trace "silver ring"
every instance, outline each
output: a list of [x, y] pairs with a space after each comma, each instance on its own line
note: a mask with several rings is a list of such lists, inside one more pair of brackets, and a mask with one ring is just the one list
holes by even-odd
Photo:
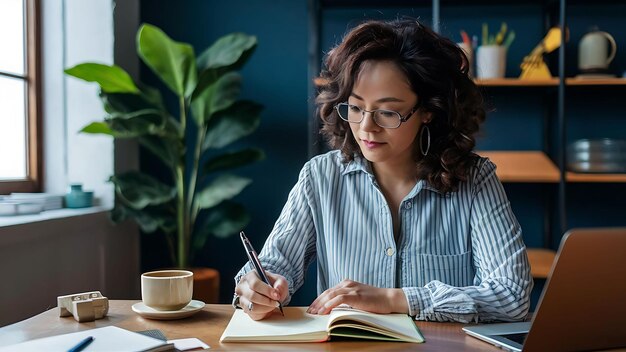
[[253, 304], [254, 303], [250, 302], [248, 304], [248, 310], [251, 311], [253, 310]]
[[242, 307], [241, 308], [239, 304], [240, 300], [240, 296], [235, 292], [233, 296], [232, 304], [233, 308], [237, 309], [241, 309]]

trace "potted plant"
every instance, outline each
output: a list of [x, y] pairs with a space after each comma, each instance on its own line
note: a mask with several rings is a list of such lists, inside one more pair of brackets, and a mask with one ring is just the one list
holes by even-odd
[[[99, 84], [101, 97], [107, 116], [101, 121], [91, 123], [80, 130], [85, 133], [110, 135], [115, 138], [132, 138], [157, 157], [168, 171], [169, 179], [160, 180], [148, 174], [136, 171], [113, 175], [109, 180], [115, 184], [116, 204], [110, 215], [115, 223], [132, 217], [144, 232], [149, 233], [159, 230], [167, 237], [172, 261], [179, 268], [189, 268], [195, 253], [205, 246], [208, 236], [224, 237], [237, 232], [247, 225], [250, 218], [244, 207], [233, 200], [252, 180], [224, 171], [264, 159], [264, 153], [256, 148], [247, 148], [235, 151], [223, 151], [225, 147], [254, 131], [257, 127], [262, 106], [252, 101], [238, 100], [242, 79], [238, 71], [252, 54], [257, 44], [256, 37], [238, 33], [227, 35], [219, 39], [196, 58], [191, 45], [174, 41], [154, 25], [143, 24], [136, 36], [137, 52], [141, 59], [176, 97], [178, 102], [178, 116], [173, 116], [165, 106], [161, 92], [156, 88], [137, 83], [119, 66], [94, 63], [83, 63], [65, 70], [68, 75]], [[216, 301], [218, 291], [213, 298], [204, 297], [205, 301]], [[217, 283], [209, 283], [217, 290]]]

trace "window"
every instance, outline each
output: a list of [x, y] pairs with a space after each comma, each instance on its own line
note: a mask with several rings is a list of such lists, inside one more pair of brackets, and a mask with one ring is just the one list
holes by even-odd
[[40, 114], [39, 105], [40, 99], [38, 79], [39, 75], [39, 40], [37, 7], [39, 0], [0, 0], [0, 47], [2, 51], [0, 55], [0, 194], [7, 194], [13, 192], [32, 192], [41, 190], [41, 167]]

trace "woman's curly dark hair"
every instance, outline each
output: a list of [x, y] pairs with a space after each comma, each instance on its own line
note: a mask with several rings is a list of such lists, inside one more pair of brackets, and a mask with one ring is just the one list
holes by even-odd
[[331, 148], [341, 150], [346, 162], [353, 160], [354, 156], [362, 154], [347, 122], [339, 118], [333, 106], [348, 100], [363, 63], [369, 60], [386, 60], [394, 62], [405, 74], [412, 89], [418, 98], [418, 106], [421, 112], [431, 112], [432, 121], [428, 124], [431, 134], [431, 144], [427, 156], [420, 154], [419, 137], [415, 141], [414, 152], [419, 179], [425, 179], [436, 188], [444, 193], [456, 190], [460, 181], [466, 180], [468, 172], [475, 162], [476, 155], [472, 151], [475, 145], [475, 136], [486, 115], [481, 94], [477, 86], [468, 75], [468, 60], [464, 53], [455, 43], [435, 33], [415, 20], [404, 19], [387, 22], [373, 20], [365, 22], [351, 30], [339, 45], [333, 48], [325, 57], [325, 67], [321, 73], [322, 83], [316, 101], [323, 126], [321, 131]]

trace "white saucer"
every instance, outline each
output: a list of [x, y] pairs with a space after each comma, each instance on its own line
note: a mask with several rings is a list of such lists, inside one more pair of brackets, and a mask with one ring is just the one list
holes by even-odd
[[205, 306], [204, 302], [197, 300], [192, 300], [188, 305], [183, 308], [179, 310], [173, 311], [162, 311], [146, 306], [143, 302], [139, 302], [132, 305], [132, 310], [141, 316], [145, 318], [161, 320], [168, 320], [181, 319], [192, 315], [196, 313], [201, 310]]

